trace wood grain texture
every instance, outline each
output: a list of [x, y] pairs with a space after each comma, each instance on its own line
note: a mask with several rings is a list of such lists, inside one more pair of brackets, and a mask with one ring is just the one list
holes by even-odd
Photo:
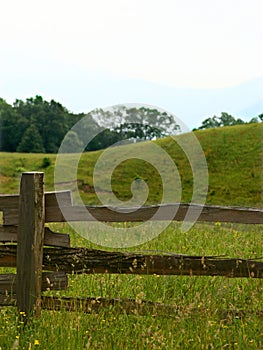
[[136, 208], [130, 208], [133, 210], [127, 213], [127, 208], [106, 207], [78, 206], [74, 206], [70, 208], [47, 208], [46, 213], [46, 221], [48, 222], [65, 221], [64, 214], [68, 222], [69, 221], [94, 221], [117, 222], [141, 222], [150, 220], [159, 221], [168, 220], [183, 221], [188, 210], [190, 209], [193, 215], [201, 213], [197, 221], [224, 222], [256, 224], [263, 224], [263, 210], [257, 209], [234, 207], [212, 206], [205, 205], [205, 206], [185, 204], [168, 204], [166, 205], [161, 205]]
[[16, 296], [14, 296], [10, 294], [1, 294], [0, 292], [0, 306], [17, 306], [17, 301]]
[[0, 242], [4, 243], [11, 242], [17, 242], [17, 226], [13, 225], [8, 226], [4, 226], [0, 225]]
[[[42, 275], [42, 286], [41, 290], [43, 291], [50, 290], [64, 290], [66, 289], [68, 285], [68, 281], [67, 276], [65, 272], [43, 272]], [[13, 296], [16, 292], [17, 284], [17, 278], [16, 274], [0, 274], [0, 294], [3, 294], [12, 293]]]
[[[186, 307], [179, 305], [171, 305], [153, 302], [145, 300], [137, 300], [125, 298], [126, 299], [119, 299], [96, 297], [86, 297], [81, 298], [71, 297], [64, 297], [42, 296], [42, 309], [74, 312], [95, 313], [104, 312], [105, 308], [116, 308], [120, 313], [138, 315], [142, 316], [147, 315], [151, 315], [155, 317], [158, 315], [171, 318], [172, 316], [179, 317], [187, 312], [188, 316], [193, 314], [202, 315], [207, 313], [207, 308], [201, 307], [196, 307], [189, 305]], [[252, 314], [262, 317], [263, 315], [263, 310], [258, 309], [254, 310], [226, 309], [219, 308], [214, 310], [214, 314], [219, 316], [222, 319], [228, 320], [233, 319], [240, 319]], [[0, 295], [0, 306], [16, 306], [16, 300], [15, 296], [7, 295]]]
[[65, 271], [69, 273], [110, 273], [133, 274], [180, 275], [218, 276], [263, 278], [263, 262], [231, 258], [202, 257], [178, 255], [148, 255], [105, 251], [81, 248], [51, 249], [47, 249], [44, 253], [43, 262], [44, 268], [48, 270], [53, 270], [56, 265], [61, 271]]
[[63, 297], [59, 298], [55, 297], [43, 296], [42, 299], [42, 308], [50, 310], [56, 310], [75, 311], [79, 312], [80, 311], [87, 313], [103, 311], [104, 307], [116, 307], [120, 313], [135, 314], [135, 315], [158, 314], [166, 315], [167, 316], [176, 312], [177, 308], [176, 307], [144, 300], [137, 300], [125, 298], [126, 299], [116, 299], [112, 298], [92, 297], [81, 298], [71, 297]]
[[[58, 200], [60, 204], [61, 205], [66, 206], [70, 206], [73, 204], [71, 191], [61, 191], [53, 192], [55, 191], [51, 192], [45, 192], [45, 206], [48, 207], [53, 207], [58, 206]], [[19, 194], [9, 194], [5, 195], [0, 195], [0, 211], [4, 209], [13, 209], [18, 210], [19, 202]]]
[[[234, 258], [207, 257], [205, 256], [190, 256], [177, 254], [163, 255], [149, 255], [106, 251], [84, 248], [44, 248], [43, 257], [43, 269], [51, 271], [63, 271], [69, 273], [103, 273], [126, 274], [139, 274], [176, 275], [217, 276], [236, 277], [263, 278], [263, 261]], [[15, 266], [16, 256], [16, 246], [7, 245], [5, 246], [0, 246], [0, 266], [10, 267]]]
[[[203, 307], [196, 307], [189, 305], [186, 307], [179, 305], [171, 305], [143, 300], [137, 300], [126, 298], [122, 299], [118, 299], [98, 297], [75, 298], [69, 297], [65, 297], [59, 298], [55, 297], [43, 296], [42, 301], [43, 309], [52, 310], [63, 310], [71, 312], [74, 311], [81, 311], [87, 313], [97, 312], [103, 311], [107, 308], [114, 307], [118, 309], [118, 312], [126, 314], [132, 314], [144, 316], [145, 315], [151, 315], [155, 317], [158, 315], [165, 317], [177, 316], [183, 315], [187, 312], [188, 315], [195, 314], [207, 314], [207, 308]], [[213, 311], [217, 315], [222, 319], [235, 319], [244, 317], [252, 312], [255, 315], [262, 317], [263, 315], [263, 310], [258, 309], [254, 310], [226, 309], [219, 308]]]
[[[69, 234], [60, 233], [54, 232], [49, 228], [45, 226], [44, 237], [44, 245], [60, 247], [70, 247], [70, 238]], [[18, 227], [14, 225], [10, 225], [12, 226], [0, 226], [0, 242], [4, 243], [8, 243], [11, 242], [16, 243], [17, 241], [17, 233]]]
[[[193, 216], [198, 215], [197, 221], [204, 222], [224, 222], [250, 224], [263, 224], [263, 209], [235, 207], [213, 206], [204, 205], [206, 206], [184, 204], [169, 204], [165, 205], [149, 206], [137, 208], [132, 208], [132, 212], [127, 212], [127, 208], [89, 206], [55, 207], [46, 207], [46, 222], [84, 221], [120, 222], [133, 222], [156, 221], [163, 221], [167, 220], [184, 221], [187, 211], [190, 209]], [[18, 225], [18, 211], [14, 209], [6, 209], [3, 216], [5, 225]]]
[[17, 281], [16, 288], [18, 308], [20, 312], [24, 312], [28, 315], [36, 314], [36, 316], [40, 315], [41, 309], [41, 295], [42, 273], [42, 265], [43, 251], [45, 214], [44, 199], [44, 173], [31, 172], [33, 173], [23, 173], [21, 178], [19, 202], [19, 221], [17, 239]]

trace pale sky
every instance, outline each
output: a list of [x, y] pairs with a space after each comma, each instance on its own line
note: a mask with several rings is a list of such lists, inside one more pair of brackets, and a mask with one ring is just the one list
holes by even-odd
[[[81, 76], [81, 71], [101, 75], [109, 75], [127, 79], [137, 79], [180, 88], [184, 87], [203, 88], [227, 88], [263, 76], [263, 27], [262, 22], [263, 0], [95, 0], [48, 0], [44, 1], [30, 0], [5, 0], [1, 2], [0, 41], [1, 58], [0, 73], [0, 97], [8, 99], [16, 97], [31, 97], [38, 87], [34, 66], [38, 63], [43, 77], [54, 76], [59, 67], [64, 67], [64, 71], [72, 72], [73, 66]], [[26, 90], [18, 90], [16, 83], [27, 80]], [[53, 98], [51, 86], [45, 90], [46, 97]], [[32, 79], [34, 88], [27, 84]], [[65, 86], [61, 85], [61, 97]], [[8, 82], [12, 81], [12, 87]]]

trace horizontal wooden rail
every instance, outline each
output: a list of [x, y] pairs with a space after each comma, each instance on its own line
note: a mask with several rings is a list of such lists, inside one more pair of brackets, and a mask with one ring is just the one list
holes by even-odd
[[[42, 308], [50, 310], [61, 310], [73, 312], [77, 312], [81, 311], [87, 313], [93, 312], [97, 313], [101, 310], [105, 310], [106, 307], [116, 307], [120, 313], [141, 315], [166, 316], [164, 317], [183, 315], [187, 312], [187, 314], [198, 314], [207, 313], [207, 308], [201, 307], [196, 307], [187, 305], [187, 308], [179, 305], [171, 305], [155, 302], [143, 300], [136, 300], [128, 298], [120, 299], [97, 297], [84, 297], [80, 298], [70, 297], [64, 297], [42, 296]], [[259, 316], [263, 316], [263, 310], [252, 310], [228, 309], [217, 308], [214, 312], [222, 319], [230, 319], [231, 317], [240, 318], [252, 313]]]
[[[142, 300], [137, 300], [125, 298], [126, 299], [120, 299], [96, 297], [79, 298], [73, 297], [64, 297], [42, 296], [41, 305], [42, 309], [51, 310], [75, 312], [80, 312], [89, 313], [103, 311], [107, 308], [116, 308], [119, 312], [124, 314], [145, 315], [162, 316], [167, 317], [185, 315], [186, 312], [188, 315], [195, 314], [207, 314], [207, 308], [201, 307], [186, 307], [174, 305], [170, 305]], [[263, 310], [223, 309], [219, 308], [214, 311], [221, 319], [242, 318], [251, 313], [259, 316], [263, 316]], [[0, 295], [0, 306], [16, 306], [16, 300], [15, 296], [7, 295]]]
[[42, 296], [42, 308], [50, 310], [80, 311], [87, 313], [98, 312], [106, 307], [116, 307], [121, 313], [145, 315], [148, 314], [168, 315], [173, 314], [177, 311], [178, 314], [178, 307], [172, 306], [154, 302], [143, 300], [136, 300], [127, 298], [121, 299], [108, 298], [96, 297], [98, 298], [90, 297], [83, 298], [69, 297], [63, 297], [59, 298], [51, 296]]
[[[138, 274], [177, 275], [217, 276], [263, 278], [263, 261], [233, 258], [224, 258], [200, 256], [190, 256], [177, 254], [163, 255], [147, 255], [131, 253], [113, 252], [84, 248], [44, 248], [43, 261], [43, 269], [51, 271], [63, 271], [69, 273], [107, 273], [130, 274]], [[16, 247], [11, 245], [0, 246], [0, 266], [5, 267], [12, 267], [16, 266]]]
[[[166, 204], [168, 205], [149, 206], [129, 209], [125, 208], [89, 206], [68, 206], [60, 208], [58, 206], [54, 207], [46, 207], [46, 222], [84, 221], [124, 222], [141, 222], [150, 220], [161, 221], [168, 220], [183, 221], [188, 210], [190, 207], [193, 217], [197, 213], [199, 216], [197, 220], [203, 222], [225, 222], [249, 224], [263, 224], [263, 210], [238, 207], [208, 206], [210, 205], [201, 206], [196, 204], [195, 205], [185, 204]], [[14, 209], [7, 209], [2, 211], [4, 212], [4, 225], [18, 225], [18, 211]], [[130, 209], [130, 213], [126, 211]]]
[[0, 292], [0, 306], [17, 306], [17, 302], [16, 297], [10, 294], [1, 294]]
[[[66, 234], [54, 232], [49, 228], [45, 226], [44, 241], [44, 245], [60, 247], [70, 247], [70, 238], [69, 234]], [[0, 242], [4, 243], [13, 242], [17, 242], [17, 226], [13, 225], [9, 226], [0, 226]]]
[[[91, 297], [86, 298], [62, 297], [62, 298], [50, 296], [42, 296], [42, 305], [43, 309], [52, 310], [61, 310], [73, 312], [77, 312], [81, 311], [87, 313], [93, 312], [97, 313], [101, 310], [105, 310], [106, 307], [110, 308], [113, 307], [117, 308], [120, 313], [140, 315], [164, 316], [167, 317], [184, 315], [187, 313], [188, 315], [195, 314], [207, 314], [207, 308], [201, 307], [196, 307], [187, 305], [187, 307], [175, 305], [171, 305], [155, 302], [143, 300], [136, 300], [127, 298], [119, 299], [96, 297], [97, 298]], [[213, 311], [217, 315], [222, 319], [241, 318], [245, 317], [247, 314], [251, 315], [251, 313], [263, 317], [263, 310], [255, 310], [225, 309], [219, 308]]]
[[[58, 206], [58, 200], [60, 205], [67, 206], [71, 206], [72, 204], [72, 198], [71, 191], [66, 190], [68, 191], [47, 192], [45, 192], [45, 206], [48, 207], [53, 207]], [[19, 202], [19, 194], [1, 194], [0, 197], [0, 211], [6, 209], [14, 209], [18, 210]]]
[[[68, 285], [68, 281], [67, 276], [65, 272], [43, 272], [42, 275], [42, 291], [53, 290], [62, 290], [66, 289]], [[4, 294], [9, 293], [16, 294], [16, 274], [0, 274], [0, 294]]]

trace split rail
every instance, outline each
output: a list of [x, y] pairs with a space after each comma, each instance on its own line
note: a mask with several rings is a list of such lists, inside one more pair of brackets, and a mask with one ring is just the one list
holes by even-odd
[[[53, 232], [44, 223], [65, 222], [64, 213], [68, 221], [86, 221], [97, 220], [107, 222], [136, 222], [150, 220], [154, 216], [154, 220], [166, 220], [170, 218], [171, 212], [176, 212], [172, 220], [183, 221], [189, 208], [189, 204], [182, 204], [142, 207], [135, 211], [127, 213], [125, 210], [108, 207], [90, 206], [83, 207], [73, 205], [70, 191], [44, 193], [44, 174], [39, 172], [22, 173], [19, 195], [0, 195], [0, 209], [3, 213], [3, 223], [0, 227], [0, 268], [16, 268], [16, 273], [0, 274], [0, 305], [5, 306], [12, 305], [18, 307], [18, 311], [29, 316], [39, 316], [42, 309], [58, 309], [75, 310], [79, 308], [86, 312], [92, 311], [104, 306], [117, 304], [126, 312], [157, 308], [161, 310], [165, 306], [145, 301], [138, 304], [134, 300], [126, 299], [121, 300], [101, 298], [60, 298], [44, 296], [42, 292], [48, 290], [62, 290], [67, 288], [68, 284], [67, 274], [94, 273], [179, 275], [218, 276], [256, 278], [263, 278], [263, 262], [256, 260], [207, 256], [191, 256], [179, 254], [168, 254], [164, 255], [127, 253], [106, 251], [84, 248], [71, 247], [69, 234]], [[263, 224], [263, 210], [236, 207], [204, 206], [197, 221], [222, 222], [230, 222], [248, 224]], [[200, 206], [196, 205], [191, 209], [200, 211]]]

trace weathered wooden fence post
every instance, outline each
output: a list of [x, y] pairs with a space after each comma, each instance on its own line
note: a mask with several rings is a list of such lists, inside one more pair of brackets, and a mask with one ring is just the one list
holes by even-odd
[[41, 295], [42, 273], [43, 244], [44, 236], [45, 211], [44, 198], [44, 173], [37, 172], [22, 173], [20, 188], [19, 209], [19, 216], [17, 244], [17, 304], [19, 312], [23, 312], [27, 317], [34, 315], [39, 316], [41, 312]]

